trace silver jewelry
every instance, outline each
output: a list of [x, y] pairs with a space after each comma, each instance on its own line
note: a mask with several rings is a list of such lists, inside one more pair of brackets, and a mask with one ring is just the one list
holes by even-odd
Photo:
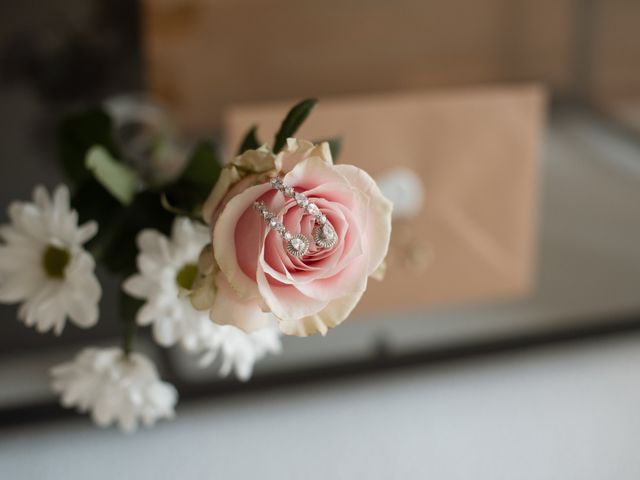
[[268, 227], [276, 232], [282, 237], [289, 255], [296, 257], [302, 257], [308, 252], [310, 244], [306, 236], [302, 234], [293, 234], [284, 227], [283, 223], [278, 220], [275, 214], [270, 211], [263, 202], [254, 202], [254, 209], [260, 213], [263, 218], [267, 223]]
[[270, 181], [272, 187], [276, 189], [286, 196], [294, 199], [298, 206], [314, 217], [316, 225], [312, 232], [312, 236], [316, 245], [324, 249], [332, 248], [338, 241], [338, 236], [333, 227], [324, 214], [320, 210], [316, 204], [311, 201], [303, 194], [294, 190], [291, 186], [285, 185], [279, 177], [273, 177]]

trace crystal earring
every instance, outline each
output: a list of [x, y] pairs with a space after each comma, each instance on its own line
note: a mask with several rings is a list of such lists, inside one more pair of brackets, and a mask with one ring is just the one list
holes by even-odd
[[279, 177], [275, 177], [270, 180], [272, 187], [276, 189], [289, 198], [293, 198], [299, 207], [304, 209], [309, 214], [313, 216], [315, 221], [315, 226], [312, 232], [312, 236], [315, 243], [318, 247], [325, 249], [333, 247], [338, 242], [338, 236], [333, 227], [324, 214], [320, 210], [316, 204], [311, 201], [303, 194], [294, 190], [291, 186], [285, 185]]

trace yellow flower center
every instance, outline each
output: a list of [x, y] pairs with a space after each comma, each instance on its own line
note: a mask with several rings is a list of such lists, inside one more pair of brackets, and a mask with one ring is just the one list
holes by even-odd
[[176, 276], [176, 282], [178, 285], [180, 287], [187, 290], [191, 290], [196, 279], [198, 274], [198, 268], [196, 264], [191, 263], [189, 264], [185, 264], [179, 271]]
[[45, 271], [50, 278], [60, 279], [64, 278], [65, 270], [71, 258], [69, 251], [52, 245], [49, 245], [44, 252], [42, 259], [42, 264]]

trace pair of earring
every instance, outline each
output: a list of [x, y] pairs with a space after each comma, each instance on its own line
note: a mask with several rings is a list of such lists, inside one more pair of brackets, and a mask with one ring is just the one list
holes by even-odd
[[[304, 194], [297, 192], [290, 186], [284, 184], [280, 178], [275, 177], [270, 180], [271, 186], [287, 197], [294, 199], [297, 205], [309, 214], [314, 217], [315, 226], [312, 232], [313, 241], [319, 247], [325, 249], [331, 248], [337, 243], [338, 237], [333, 227], [326, 217], [320, 210], [318, 206], [307, 198]], [[309, 239], [304, 234], [293, 234], [286, 229], [281, 221], [279, 221], [274, 213], [269, 210], [263, 202], [255, 202], [254, 207], [267, 223], [270, 228], [275, 231], [282, 237], [289, 255], [296, 257], [302, 257], [308, 252], [310, 245]]]

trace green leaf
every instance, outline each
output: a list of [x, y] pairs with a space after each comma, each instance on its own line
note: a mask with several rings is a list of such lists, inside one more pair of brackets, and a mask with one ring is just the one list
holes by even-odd
[[329, 144], [330, 149], [334, 163], [336, 163], [342, 148], [342, 140], [340, 137], [336, 137], [328, 140], [327, 141]]
[[260, 148], [261, 144], [257, 138], [257, 126], [253, 125], [247, 132], [241, 143], [240, 147], [237, 153], [239, 155], [243, 153], [248, 150], [254, 150]]
[[306, 119], [317, 103], [317, 99], [306, 99], [295, 105], [289, 112], [283, 121], [275, 137], [273, 152], [278, 153], [283, 148], [286, 143], [287, 138], [292, 137]]
[[132, 201], [141, 184], [141, 180], [135, 170], [112, 157], [108, 150], [99, 145], [93, 145], [86, 154], [86, 166], [93, 174], [96, 179], [119, 201], [124, 205], [129, 205]]
[[201, 209], [197, 207], [193, 207], [189, 210], [176, 205], [173, 205], [171, 200], [169, 198], [167, 192], [161, 192], [161, 205], [166, 211], [178, 216], [183, 216], [188, 217], [194, 220], [201, 220]]
[[161, 195], [161, 202], [165, 210], [177, 215], [182, 215], [194, 218], [200, 218], [202, 206], [216, 183], [220, 174], [222, 166], [218, 159], [214, 145], [210, 142], [204, 141], [197, 145], [182, 175], [173, 183], [165, 188]]
[[187, 165], [180, 178], [183, 181], [187, 182], [202, 191], [208, 194], [215, 184], [220, 174], [221, 169], [221, 165], [218, 159], [214, 145], [209, 141], [200, 141], [196, 146], [190, 157]]
[[111, 154], [117, 156], [117, 149], [112, 134], [112, 122], [109, 116], [102, 110], [98, 108], [94, 108], [67, 116], [61, 120], [56, 132], [57, 154], [58, 159], [67, 177], [74, 183], [78, 185], [91, 178], [91, 174], [85, 167], [86, 154], [90, 147], [97, 144], [103, 145]]
[[146, 191], [137, 194], [132, 202], [128, 207], [120, 209], [117, 217], [112, 219], [104, 236], [105, 240], [101, 246], [100, 261], [112, 272], [126, 275], [132, 273], [135, 268], [138, 251], [136, 241], [137, 237], [141, 230], [151, 228], [159, 231], [165, 234], [169, 234], [174, 217], [174, 215], [164, 210], [161, 205], [159, 193]]

